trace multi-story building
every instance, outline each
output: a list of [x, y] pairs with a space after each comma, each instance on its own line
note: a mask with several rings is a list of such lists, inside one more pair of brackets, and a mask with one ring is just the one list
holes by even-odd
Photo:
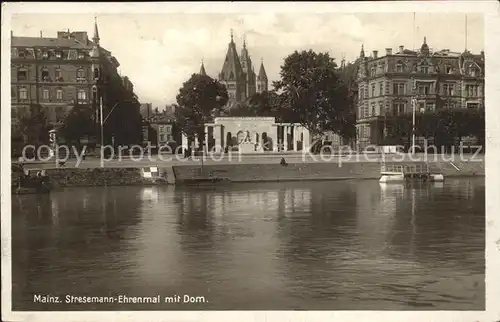
[[[231, 34], [231, 38], [221, 71], [218, 76], [218, 80], [225, 85], [229, 95], [228, 106], [229, 108], [235, 104], [246, 100], [256, 93], [260, 93], [268, 90], [268, 80], [262, 59], [260, 65], [259, 74], [255, 73], [254, 67], [247, 48], [245, 40], [240, 55], [238, 54], [232, 33]], [[199, 74], [206, 75], [204, 64], [202, 63]]]
[[368, 145], [381, 145], [391, 129], [386, 126], [385, 117], [413, 112], [413, 100], [416, 101], [416, 113], [437, 110], [445, 108], [484, 108], [484, 52], [478, 55], [473, 54], [468, 51], [461, 53], [456, 53], [446, 49], [438, 51], [431, 51], [425, 38], [420, 50], [409, 50], [400, 45], [398, 52], [393, 52], [391, 48], [387, 48], [383, 56], [378, 56], [378, 51], [374, 50], [370, 57], [366, 57], [363, 46], [358, 61], [358, 101], [356, 105], [357, 125], [357, 138], [358, 148], [363, 149]]
[[140, 107], [140, 113], [142, 118], [146, 120], [153, 116], [153, 111], [152, 104], [150, 103], [142, 103]]
[[133, 85], [127, 77], [121, 77], [117, 70], [119, 64], [116, 58], [107, 50], [100, 46], [98, 27], [96, 22], [94, 26], [94, 34], [91, 41], [85, 31], [72, 32], [68, 31], [59, 31], [56, 38], [41, 37], [17, 37], [12, 34], [11, 57], [11, 72], [12, 122], [14, 126], [23, 115], [28, 115], [35, 104], [42, 107], [50, 125], [56, 128], [61, 125], [69, 111], [76, 106], [81, 106], [91, 109], [97, 123], [99, 122], [99, 107], [102, 101], [104, 112], [106, 116], [113, 112], [105, 127], [105, 141], [117, 140], [118, 142], [132, 139], [132, 130], [138, 130], [140, 136], [140, 123], [138, 103], [137, 98], [133, 92]]

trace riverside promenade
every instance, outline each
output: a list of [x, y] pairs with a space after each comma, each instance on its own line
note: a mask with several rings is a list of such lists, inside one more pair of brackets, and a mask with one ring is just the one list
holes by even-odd
[[[98, 157], [88, 157], [84, 160], [79, 160], [75, 158], [68, 159], [64, 164], [64, 168], [120, 168], [176, 166], [195, 166], [208, 165], [253, 164], [279, 164], [283, 157], [288, 164], [315, 163], [355, 163], [359, 162], [363, 163], [404, 162], [479, 162], [484, 163], [484, 154], [425, 154], [421, 153], [412, 155], [408, 154], [387, 154], [365, 153], [342, 155], [317, 155], [305, 153], [282, 153], [280, 154], [242, 155], [236, 153], [228, 155], [205, 155], [202, 162], [202, 156], [197, 156], [186, 158], [180, 155], [146, 155], [141, 157], [137, 156], [133, 157], [125, 156], [120, 159], [116, 158], [112, 159], [101, 159]], [[25, 168], [34, 170], [41, 169], [49, 169], [62, 168], [55, 158], [50, 159], [52, 160], [24, 162]], [[12, 163], [18, 163], [18, 160], [12, 160]]]

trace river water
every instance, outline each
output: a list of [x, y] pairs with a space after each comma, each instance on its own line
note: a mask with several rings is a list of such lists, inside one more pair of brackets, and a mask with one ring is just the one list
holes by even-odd
[[[207, 188], [145, 187], [74, 188], [46, 195], [13, 196], [12, 247], [13, 310], [195, 310], [199, 309], [236, 310], [282, 310], [293, 309], [326, 310], [485, 310], [485, 285], [484, 280], [485, 190], [484, 179], [451, 179], [442, 184], [382, 185], [375, 181], [348, 181], [242, 184]], [[66, 296], [111, 297], [115, 303], [67, 303]], [[159, 295], [160, 303], [130, 303], [130, 297], [153, 297]], [[61, 303], [40, 303], [43, 295], [59, 296]], [[196, 303], [183, 303], [185, 294], [197, 298]], [[172, 303], [178, 294], [182, 299], [179, 303]], [[121, 295], [127, 296], [128, 300], [116, 300]]]

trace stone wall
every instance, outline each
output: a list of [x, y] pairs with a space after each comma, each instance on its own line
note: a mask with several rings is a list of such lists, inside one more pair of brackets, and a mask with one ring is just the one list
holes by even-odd
[[140, 168], [97, 168], [93, 169], [77, 168], [65, 168], [63, 169], [50, 169], [46, 170], [46, 173], [49, 177], [51, 187], [55, 188], [62, 187], [73, 187], [96, 186], [112, 186], [135, 185], [152, 184], [151, 180], [144, 179]]
[[[183, 180], [199, 178], [201, 176], [207, 176], [211, 173], [215, 176], [228, 178], [233, 182], [254, 182], [277, 181], [323, 180], [360, 179], [379, 179], [381, 167], [380, 163], [372, 162], [364, 162], [356, 163], [344, 163], [340, 165], [336, 163], [305, 163], [289, 164], [285, 167], [278, 164], [242, 164], [220, 165], [205, 165], [202, 172], [200, 166], [174, 166], [173, 168], [177, 183], [182, 184]], [[446, 180], [446, 177], [471, 176], [484, 176], [484, 162], [452, 162], [458, 169], [458, 170], [448, 162], [430, 162], [431, 172], [443, 174]]]
[[[51, 186], [56, 189], [60, 187], [111, 186], [138, 185], [150, 185], [167, 183], [172, 184], [176, 183], [182, 184], [184, 180], [205, 177], [211, 173], [215, 176], [228, 178], [233, 182], [297, 181], [304, 180], [330, 180], [353, 179], [380, 179], [380, 163], [365, 162], [363, 163], [344, 163], [340, 165], [336, 163], [299, 163], [282, 166], [278, 164], [243, 164], [205, 165], [202, 170], [200, 166], [176, 166], [159, 169], [159, 177], [166, 179], [162, 181], [143, 177], [143, 168], [97, 168], [93, 169], [77, 168], [47, 169], [46, 173], [49, 177]], [[485, 176], [484, 162], [461, 162], [430, 162], [431, 171], [435, 173], [441, 173], [446, 177], [473, 176]]]

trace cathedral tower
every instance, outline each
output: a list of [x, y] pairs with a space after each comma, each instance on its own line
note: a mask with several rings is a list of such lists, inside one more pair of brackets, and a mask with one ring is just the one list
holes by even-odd
[[237, 102], [245, 101], [246, 95], [246, 75], [242, 67], [237, 53], [236, 46], [233, 40], [233, 34], [231, 31], [231, 38], [225, 58], [222, 69], [219, 75], [219, 81], [226, 86], [229, 98], [228, 104], [231, 105]]
[[263, 60], [261, 60], [261, 63], [258, 76], [257, 79], [257, 93], [261, 93], [268, 90], [268, 80], [266, 72], [264, 67]]
[[252, 62], [246, 46], [246, 41], [244, 38], [243, 46], [240, 57], [242, 69], [245, 74], [246, 85], [245, 98], [249, 98], [256, 93], [256, 76], [254, 71]]

